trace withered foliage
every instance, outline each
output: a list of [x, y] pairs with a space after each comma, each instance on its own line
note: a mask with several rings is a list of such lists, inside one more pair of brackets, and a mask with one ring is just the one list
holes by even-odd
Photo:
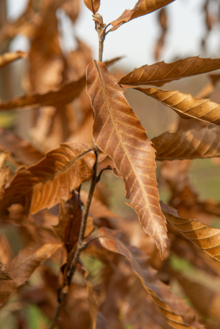
[[[219, 309], [220, 305], [220, 231], [219, 227], [220, 203], [216, 200], [201, 198], [189, 180], [191, 160], [212, 158], [211, 168], [219, 168], [220, 146], [220, 103], [208, 99], [218, 88], [220, 73], [209, 73], [220, 68], [220, 58], [213, 59], [196, 56], [177, 60], [171, 63], [159, 62], [134, 69], [126, 74], [121, 71], [112, 72], [109, 67], [121, 57], [102, 62], [103, 44], [108, 33], [114, 33], [122, 25], [134, 19], [151, 13], [158, 9], [158, 20], [162, 30], [154, 52], [156, 60], [161, 57], [169, 22], [167, 6], [175, 0], [139, 0], [133, 8], [125, 10], [120, 17], [106, 25], [99, 12], [101, 0], [84, 0], [84, 4], [92, 12], [99, 41], [99, 60], [93, 60], [92, 50], [75, 35], [76, 50], [65, 52], [62, 48], [58, 11], [64, 11], [75, 26], [80, 10], [80, 0], [34, 0], [29, 2], [25, 11], [15, 22], [0, 21], [0, 44], [9, 45], [17, 34], [23, 34], [29, 39], [30, 49], [27, 53], [19, 51], [8, 53], [8, 47], [1, 47], [7, 51], [0, 54], [0, 70], [7, 68], [16, 60], [25, 61], [26, 69], [23, 79], [24, 95], [0, 101], [0, 112], [23, 111], [24, 118], [22, 135], [29, 136], [29, 140], [23, 139], [15, 123], [11, 129], [0, 128], [0, 220], [2, 229], [0, 236], [0, 321], [10, 314], [12, 322], [7, 324], [8, 328], [27, 329], [34, 320], [30, 316], [30, 310], [37, 312], [36, 326], [40, 328], [111, 329], [163, 329], [215, 329], [220, 327]], [[151, 139], [147, 135], [146, 129], [126, 99], [127, 92], [132, 89], [139, 95], [145, 94], [146, 110], [150, 101], [148, 96], [175, 111], [178, 116], [175, 128]], [[208, 82], [196, 96], [177, 91], [172, 86], [167, 90], [157, 89], [165, 84], [209, 72]], [[135, 211], [114, 211], [113, 199], [117, 199], [117, 206], [121, 206], [121, 186], [118, 181], [123, 181], [125, 197], [130, 200], [127, 204]], [[206, 1], [204, 7], [207, 30], [211, 31], [218, 21], [210, 13], [210, 1]], [[153, 107], [147, 120], [148, 127], [153, 125]], [[119, 184], [112, 188], [111, 182]]]

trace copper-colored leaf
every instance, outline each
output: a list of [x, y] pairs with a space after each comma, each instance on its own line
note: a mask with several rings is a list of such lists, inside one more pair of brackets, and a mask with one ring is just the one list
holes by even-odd
[[171, 207], [166, 205], [161, 202], [161, 207], [164, 214], [167, 220], [190, 241], [205, 252], [207, 254], [219, 262], [220, 262], [220, 230], [216, 228], [213, 228], [205, 224], [193, 219], [188, 219], [179, 217], [177, 210]]
[[117, 80], [107, 71], [106, 67], [103, 63], [94, 61], [87, 67], [87, 92], [91, 98], [92, 106], [95, 112], [95, 120], [93, 130], [94, 139], [97, 146], [114, 160], [117, 170], [123, 179], [126, 191], [126, 198], [131, 199], [129, 205], [138, 213], [141, 224], [146, 233], [150, 234], [154, 239], [162, 255], [163, 255], [166, 245], [166, 227], [165, 220], [160, 210], [158, 198], [158, 191], [155, 173], [155, 151], [151, 145], [151, 143], [146, 134], [146, 132], [139, 120], [127, 102], [121, 89], [117, 83]]
[[14, 156], [16, 161], [21, 163], [25, 165], [31, 165], [36, 163], [44, 157], [44, 154], [39, 151], [34, 147], [26, 140], [21, 138], [14, 133], [5, 129], [1, 128], [0, 129], [0, 149], [4, 149], [9, 152]]
[[159, 87], [171, 81], [196, 75], [216, 70], [220, 68], [220, 58], [215, 59], [205, 58], [201, 58], [196, 56], [184, 59], [178, 60], [172, 63], [167, 64], [163, 62], [159, 62], [152, 65], [145, 65], [139, 68], [136, 68], [132, 71], [120, 79], [119, 84], [135, 85], [154, 85]]
[[34, 108], [41, 106], [46, 106], [51, 105], [56, 106], [69, 103], [77, 97], [79, 96], [85, 85], [85, 78], [84, 76], [77, 81], [72, 81], [66, 84], [57, 91], [51, 91], [44, 94], [40, 94], [26, 95], [19, 98], [15, 98], [10, 101], [6, 102], [0, 102], [0, 110], [11, 110], [19, 108], [29, 109]]
[[5, 267], [14, 281], [15, 281], [17, 286], [19, 286], [25, 283], [29, 278], [36, 268], [42, 264], [45, 260], [51, 257], [54, 252], [58, 250], [61, 246], [61, 244], [45, 244], [40, 248], [36, 250], [24, 250], [20, 251], [18, 255], [8, 264]]
[[220, 128], [213, 125], [209, 125], [206, 127], [202, 127], [186, 130], [180, 130], [174, 133], [166, 132], [157, 137], [153, 138], [152, 142], [157, 152], [156, 155], [156, 159], [160, 161], [165, 160], [190, 159], [203, 158], [220, 157], [220, 147], [219, 143], [220, 135]]
[[20, 58], [25, 58], [27, 54], [25, 52], [17, 51], [14, 53], [6, 53], [0, 56], [0, 68]]
[[139, 0], [136, 4], [134, 8], [131, 10], [129, 9], [125, 10], [121, 16], [115, 20], [110, 23], [114, 27], [110, 30], [113, 31], [120, 27], [123, 24], [133, 19], [150, 13], [174, 1], [175, 0]]
[[191, 309], [181, 300], [176, 296], [171, 293], [167, 285], [163, 284], [161, 281], [157, 280], [156, 271], [147, 264], [148, 258], [146, 255], [137, 248], [133, 247], [129, 247], [124, 244], [118, 237], [117, 231], [112, 231], [106, 228], [100, 228], [98, 232], [99, 239], [102, 246], [108, 250], [112, 251], [112, 252], [121, 254], [123, 256], [129, 261], [134, 272], [141, 281], [143, 286], [148, 292], [164, 316], [168, 324], [173, 328], [179, 329], [187, 327], [191, 329], [196, 328], [204, 328], [201, 325], [196, 323], [195, 319], [195, 315], [192, 309]]
[[[80, 145], [64, 143], [58, 148], [47, 153], [45, 157], [39, 162], [37, 164], [21, 170], [17, 172], [10, 185], [5, 191], [4, 197], [0, 206], [0, 212], [7, 213], [7, 208], [13, 204], [21, 204], [24, 208], [25, 212], [35, 213], [44, 208], [49, 208], [59, 203], [60, 199], [67, 201], [70, 196], [70, 191], [78, 187], [82, 182], [90, 179], [93, 172], [92, 168], [95, 161], [95, 155], [93, 151], [89, 151], [86, 146], [79, 144]], [[81, 156], [81, 154], [87, 152], [85, 155]]]
[[93, 14], [96, 14], [99, 9], [101, 0], [84, 0], [84, 4], [86, 5], [89, 10], [93, 12]]
[[79, 206], [79, 202], [78, 198], [75, 193], [73, 191], [71, 199], [66, 203], [61, 202], [60, 207], [59, 221], [58, 225], [54, 226], [53, 227], [58, 236], [64, 244], [68, 253], [70, 253], [77, 243], [80, 229], [81, 221], [81, 217], [82, 215], [81, 210]]
[[155, 99], [159, 101], [163, 104], [171, 108], [181, 116], [181, 117], [198, 119], [199, 120], [212, 123], [220, 126], [220, 105], [207, 99], [198, 99], [193, 97], [189, 94], [185, 94], [178, 91], [164, 91], [160, 89], [154, 88], [144, 88], [136, 87], [136, 89]]

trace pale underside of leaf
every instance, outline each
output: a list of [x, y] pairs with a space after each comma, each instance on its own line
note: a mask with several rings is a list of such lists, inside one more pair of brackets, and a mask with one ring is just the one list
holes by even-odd
[[15, 282], [17, 286], [19, 286], [23, 284], [28, 280], [30, 276], [38, 266], [39, 266], [47, 259], [51, 257], [53, 253], [59, 249], [62, 245], [60, 244], [46, 244], [36, 250], [24, 250], [20, 251], [18, 255], [8, 264], [5, 266], [6, 270], [10, 273], [10, 275]]
[[124, 244], [119, 238], [117, 231], [113, 231], [103, 227], [99, 229], [98, 234], [101, 245], [106, 249], [115, 253], [119, 253], [123, 256], [129, 261], [134, 272], [141, 281], [144, 288], [148, 292], [159, 309], [161, 311], [167, 322], [172, 328], [181, 329], [189, 328], [187, 329], [205, 328], [202, 326], [193, 319], [193, 314], [195, 317], [195, 313], [181, 300], [178, 297], [171, 293], [167, 285], [163, 284], [161, 281], [157, 280], [156, 271], [148, 265], [148, 258], [142, 251], [135, 247], [129, 247]]
[[24, 58], [28, 55], [25, 52], [17, 51], [13, 53], [6, 53], [0, 56], [0, 68], [1, 68], [6, 65], [16, 60], [22, 58]]
[[178, 60], [172, 63], [159, 62], [152, 65], [145, 65], [139, 68], [135, 68], [134, 70], [130, 72], [119, 80], [119, 84], [136, 85], [154, 85], [159, 87], [171, 81], [196, 75], [208, 72], [215, 70], [220, 69], [220, 59], [201, 58], [198, 56]]
[[207, 122], [214, 123], [212, 124], [220, 125], [220, 105], [207, 99], [199, 99], [195, 98], [189, 94], [185, 94], [178, 91], [164, 91], [160, 89], [154, 88], [145, 88], [137, 87], [134, 88], [159, 101], [163, 104], [171, 108], [178, 114], [183, 117], [188, 118], [192, 118]]
[[220, 128], [211, 124], [206, 127], [202, 127], [198, 128], [190, 129], [186, 131], [180, 130], [174, 133], [166, 132], [157, 137], [153, 138], [152, 142], [156, 150], [156, 160], [160, 161], [167, 160], [177, 160], [188, 159], [205, 158], [220, 157], [220, 146], [219, 142], [220, 138]]
[[92, 11], [94, 15], [95, 14], [96, 14], [99, 9], [100, 5], [100, 1], [102, 0], [84, 0], [84, 2], [88, 9]]
[[73, 101], [82, 91], [85, 85], [85, 75], [81, 79], [67, 83], [57, 91], [51, 91], [44, 94], [40, 94], [26, 95], [19, 98], [15, 98], [7, 102], [0, 102], [0, 110], [10, 110], [22, 108], [23, 109], [30, 109], [37, 108], [40, 106], [56, 106], [69, 103]]
[[123, 24], [133, 19], [150, 13], [174, 1], [175, 0], [139, 0], [136, 4], [134, 8], [132, 10], [128, 9], [124, 11], [122, 15], [118, 18], [110, 23], [113, 27], [110, 31], [113, 31], [120, 27]]
[[150, 234], [154, 239], [162, 255], [166, 245], [166, 226], [164, 218], [159, 207], [158, 194], [158, 190], [155, 173], [155, 151], [151, 145], [151, 143], [147, 136], [145, 131], [138, 118], [130, 107], [125, 98], [121, 89], [117, 83], [117, 80], [107, 71], [106, 66], [102, 63], [94, 61], [87, 67], [87, 93], [89, 94], [95, 114], [95, 120], [93, 130], [94, 139], [96, 144], [101, 150], [112, 158], [116, 165], [117, 172], [122, 176], [126, 191], [126, 197], [132, 201], [128, 204], [138, 213], [140, 221], [146, 233]]
[[214, 259], [220, 262], [220, 230], [216, 228], [213, 228], [203, 223], [193, 219], [188, 219], [179, 217], [177, 210], [171, 207], [166, 205], [161, 202], [161, 207], [164, 214], [168, 221], [191, 242], [201, 249], [207, 254]]
[[[10, 185], [5, 191], [4, 197], [0, 205], [0, 212], [6, 214], [7, 214], [7, 209], [13, 204], [21, 204], [24, 208], [25, 213], [35, 213], [42, 209], [51, 207], [60, 202], [60, 199], [67, 201], [70, 197], [70, 192], [79, 186], [82, 182], [90, 179], [93, 172], [93, 167], [95, 160], [95, 156], [94, 151], [89, 151], [87, 147], [81, 144], [76, 144], [64, 143], [57, 149], [51, 151], [39, 162], [37, 164], [17, 172]], [[85, 155], [81, 156], [83, 152], [87, 152]]]

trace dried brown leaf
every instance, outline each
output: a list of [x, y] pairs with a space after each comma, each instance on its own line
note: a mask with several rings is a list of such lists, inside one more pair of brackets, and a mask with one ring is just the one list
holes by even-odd
[[0, 68], [18, 59], [22, 58], [26, 58], [27, 54], [25, 52], [19, 51], [14, 52], [16, 53], [6, 53], [0, 56]]
[[216, 228], [213, 228], [205, 224], [193, 219], [188, 219], [179, 217], [177, 210], [171, 207], [166, 205], [161, 202], [161, 207], [164, 214], [167, 220], [180, 232], [189, 240], [198, 247], [211, 257], [220, 262], [220, 230]]
[[13, 99], [7, 102], [0, 102], [0, 110], [11, 110], [20, 108], [27, 109], [31, 109], [36, 108], [40, 106], [57, 106], [70, 103], [74, 99], [79, 96], [85, 85], [85, 76], [76, 81], [72, 81], [67, 83], [62, 87], [56, 91], [51, 91], [44, 94], [40, 94], [26, 95], [22, 97]]
[[178, 114], [182, 117], [187, 118], [192, 118], [207, 122], [214, 123], [212, 124], [220, 125], [220, 105], [207, 99], [199, 99], [195, 98], [189, 94], [185, 94], [178, 91], [164, 91], [160, 89], [154, 88], [144, 88], [136, 87], [136, 89], [155, 99], [159, 101], [163, 104], [171, 108]]
[[134, 8], [132, 10], [128, 9], [124, 11], [122, 15], [118, 18], [110, 23], [113, 27], [110, 31], [113, 31], [120, 27], [123, 24], [133, 19], [150, 13], [174, 1], [175, 0], [139, 0], [136, 4]]
[[67, 202], [65, 203], [61, 202], [60, 205], [59, 223], [55, 226], [53, 226], [53, 228], [57, 234], [60, 239], [64, 244], [68, 253], [70, 253], [75, 246], [78, 240], [79, 232], [80, 231], [81, 219], [82, 214], [79, 206], [79, 202], [78, 198], [75, 193], [73, 191], [71, 199]]
[[84, 4], [86, 5], [89, 10], [93, 12], [93, 14], [96, 14], [98, 12], [100, 5], [101, 0], [84, 0]]
[[145, 254], [138, 249], [134, 247], [129, 247], [124, 244], [118, 237], [117, 231], [112, 231], [108, 229], [104, 228], [100, 228], [98, 232], [99, 239], [102, 246], [108, 250], [112, 251], [112, 252], [121, 254], [123, 256], [129, 261], [134, 272], [141, 281], [144, 288], [149, 293], [153, 300], [160, 310], [164, 316], [168, 324], [173, 328], [179, 329], [187, 327], [191, 329], [196, 328], [202, 328], [204, 327], [195, 321], [195, 314], [193, 310], [188, 307], [185, 303], [176, 296], [172, 294], [167, 286], [157, 279], [156, 275], [156, 271], [147, 264], [148, 258]]
[[[21, 170], [17, 172], [10, 185], [5, 191], [4, 197], [0, 206], [0, 212], [7, 214], [7, 209], [14, 204], [21, 204], [24, 208], [25, 213], [35, 213], [44, 208], [49, 208], [59, 203], [61, 199], [65, 201], [69, 199], [71, 191], [79, 186], [82, 182], [90, 179], [93, 172], [92, 168], [95, 161], [95, 155], [93, 151], [89, 151], [87, 147], [82, 145], [64, 143], [58, 148], [47, 153], [45, 157], [39, 162], [37, 164]], [[85, 155], [81, 156], [84, 152], [88, 152]]]
[[44, 157], [44, 154], [39, 151], [34, 147], [26, 140], [21, 138], [14, 133], [3, 128], [0, 128], [0, 148], [2, 148], [9, 152], [14, 156], [16, 161], [25, 165], [31, 165], [38, 162], [40, 160]]
[[198, 56], [190, 57], [185, 59], [181, 59], [169, 64], [163, 62], [159, 62], [152, 65], [145, 65], [139, 68], [136, 68], [132, 71], [123, 77], [119, 80], [119, 84], [136, 85], [154, 85], [159, 87], [171, 81], [180, 79], [216, 70], [220, 68], [220, 59], [201, 58]]
[[106, 67], [103, 63], [95, 61], [88, 65], [87, 74], [87, 92], [91, 98], [92, 106], [95, 112], [95, 120], [93, 130], [94, 139], [96, 144], [102, 151], [110, 156], [115, 162], [117, 171], [119, 172], [123, 179], [126, 191], [126, 198], [131, 199], [131, 201], [128, 205], [132, 207], [138, 213], [141, 224], [145, 232], [151, 235], [154, 239], [162, 255], [166, 247], [166, 223], [159, 206], [157, 185], [155, 173], [155, 151], [151, 145], [151, 143], [146, 134], [146, 132], [139, 120], [127, 102], [125, 98], [122, 90], [117, 83], [117, 80], [107, 71]]
[[179, 130], [174, 133], [166, 132], [157, 137], [153, 138], [152, 142], [157, 152], [156, 154], [156, 158], [158, 161], [167, 160], [177, 160], [188, 159], [205, 158], [220, 157], [220, 144], [219, 146], [220, 131], [219, 127], [213, 125], [209, 125], [206, 127], [202, 127], [193, 129], [185, 130]]
[[36, 268], [40, 266], [45, 260], [51, 257], [54, 252], [58, 250], [61, 246], [61, 244], [45, 244], [40, 248], [36, 250], [24, 250], [20, 251], [18, 255], [8, 264], [7, 264], [5, 268], [9, 273], [12, 278], [15, 282], [17, 287], [25, 283], [29, 278]]

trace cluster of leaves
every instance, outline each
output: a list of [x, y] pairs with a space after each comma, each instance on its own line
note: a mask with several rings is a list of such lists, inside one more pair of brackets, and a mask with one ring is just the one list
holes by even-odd
[[[0, 111], [33, 109], [32, 144], [13, 133], [2, 128], [0, 134], [1, 155], [0, 160], [0, 220], [2, 225], [16, 227], [16, 233], [22, 237], [23, 249], [13, 258], [10, 244], [5, 236], [1, 234], [0, 303], [2, 310], [13, 315], [14, 327], [26, 328], [24, 309], [31, 304], [35, 304], [50, 321], [49, 327], [68, 328], [163, 328], [216, 329], [219, 324], [219, 293], [216, 288], [219, 284], [220, 230], [210, 226], [211, 220], [220, 214], [220, 204], [209, 200], [201, 201], [190, 184], [187, 172], [191, 159], [220, 157], [220, 148], [218, 144], [220, 117], [220, 105], [202, 97], [209, 95], [214, 89], [219, 79], [220, 74], [210, 74], [210, 82], [202, 92], [200, 98], [174, 90], [163, 90], [158, 88], [169, 82], [220, 69], [220, 59], [193, 57], [179, 60], [169, 64], [162, 62], [142, 66], [119, 78], [109, 72], [108, 68], [117, 58], [105, 63], [92, 59], [91, 51], [81, 40], [77, 39], [78, 48], [74, 51], [64, 54], [60, 48], [57, 9], [63, 9], [74, 25], [79, 12], [79, 0], [36, 1], [30, 1], [25, 12], [17, 21], [5, 25], [0, 32], [0, 41], [10, 42], [18, 33], [24, 33], [30, 40], [30, 50], [28, 54], [20, 52], [3, 54], [0, 58], [0, 68], [19, 58], [27, 57], [29, 70], [25, 78], [26, 95], [0, 103]], [[181, 117], [174, 133], [166, 132], [150, 141], [139, 119], [127, 102], [124, 93], [128, 88], [132, 88], [171, 108]], [[117, 30], [121, 25], [165, 6], [175, 0], [139, 0], [132, 10], [127, 10], [117, 19], [105, 25], [99, 12], [100, 0], [84, 0], [85, 5], [92, 11], [99, 37], [101, 56], [106, 35]], [[126, 221], [115, 214], [108, 208], [106, 189], [100, 180], [105, 169], [109, 169], [123, 181], [128, 205], [134, 209], [139, 219]], [[183, 258], [215, 281], [215, 286], [211, 286], [170, 266], [173, 253]], [[159, 183], [168, 185], [170, 192], [169, 206], [160, 202], [155, 170], [157, 161], [161, 161]], [[173, 279], [177, 280], [194, 306], [196, 311], [171, 291], [169, 285]], [[90, 181], [89, 193], [81, 188], [82, 182]]]

